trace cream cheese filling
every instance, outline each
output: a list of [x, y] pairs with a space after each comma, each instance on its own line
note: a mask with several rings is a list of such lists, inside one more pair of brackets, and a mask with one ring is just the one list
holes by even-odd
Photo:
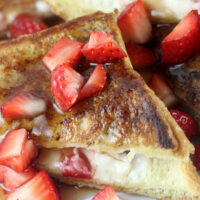
[[[88, 159], [90, 163], [92, 168], [93, 177], [92, 179], [100, 182], [109, 184], [116, 183], [125, 182], [128, 184], [133, 183], [137, 183], [142, 182], [145, 178], [148, 167], [149, 159], [145, 156], [141, 154], [136, 154], [132, 160], [129, 159], [126, 153], [120, 154], [109, 154], [92, 150], [82, 149], [82, 151]], [[44, 149], [41, 153], [37, 161], [37, 165], [42, 169], [45, 169], [51, 174], [62, 176], [61, 170], [60, 169], [62, 164], [60, 161], [60, 151], [51, 149], [52, 150], [48, 150]]]

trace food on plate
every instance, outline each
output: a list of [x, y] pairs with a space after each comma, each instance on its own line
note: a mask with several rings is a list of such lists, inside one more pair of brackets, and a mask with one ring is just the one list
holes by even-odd
[[[40, 149], [39, 156], [35, 162], [38, 169], [45, 170], [53, 177], [63, 182], [84, 186], [100, 188], [110, 185], [118, 191], [141, 194], [159, 198], [184, 199], [199, 198], [200, 194], [198, 189], [200, 185], [199, 177], [190, 159], [190, 155], [194, 150], [193, 145], [189, 142], [181, 128], [177, 124], [162, 102], [145, 83], [138, 73], [133, 70], [128, 57], [115, 60], [110, 63], [100, 64], [91, 62], [83, 56], [80, 64], [73, 68], [66, 63], [57, 66], [59, 59], [55, 59], [55, 68], [52, 72], [50, 67], [44, 66], [43, 59], [57, 42], [64, 37], [75, 42], [87, 44], [92, 32], [103, 32], [113, 35], [114, 42], [125, 52], [125, 47], [116, 23], [116, 16], [112, 14], [104, 14], [99, 12], [92, 15], [86, 16], [32, 35], [27, 35], [11, 40], [0, 43], [1, 74], [0, 79], [0, 102], [2, 106], [13, 97], [23, 92], [31, 94], [42, 99], [46, 102], [47, 108], [43, 114], [19, 120], [2, 118], [0, 133], [3, 134], [10, 129], [24, 128], [29, 132], [29, 136]], [[20, 198], [26, 199], [28, 195], [36, 198], [40, 191], [34, 193], [42, 183], [38, 187], [36, 183], [42, 175], [46, 181], [46, 173], [40, 171], [36, 176], [13, 192], [8, 199]], [[58, 85], [57, 89], [70, 87], [74, 93], [70, 94], [77, 102], [63, 110], [56, 99], [57, 95], [52, 94], [52, 87]], [[77, 100], [77, 96], [83, 89], [83, 97]], [[55, 85], [51, 86], [51, 80], [57, 80]], [[59, 48], [53, 54], [59, 53]]]
[[[137, 0], [98, 0], [100, 1], [94, 0], [72, 0], [74, 1], [68, 0], [45, 0], [50, 6], [53, 12], [64, 19], [64, 20], [68, 20], [98, 11], [109, 12], [113, 12], [117, 8], [120, 12], [129, 4]], [[151, 14], [152, 20], [156, 22], [171, 23], [179, 21], [190, 11], [193, 9], [199, 9], [200, 2], [197, 0], [183, 0], [179, 1], [173, 0], [143, 0], [148, 9], [151, 10]]]

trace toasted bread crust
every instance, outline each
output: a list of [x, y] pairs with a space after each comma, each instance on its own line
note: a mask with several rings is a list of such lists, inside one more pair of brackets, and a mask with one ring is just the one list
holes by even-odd
[[[182, 159], [189, 159], [189, 154], [193, 151], [193, 147], [187, 139], [182, 131], [173, 119], [164, 105], [154, 94], [148, 87], [138, 73], [133, 70], [129, 59], [126, 58], [114, 64], [104, 66], [108, 72], [108, 78], [105, 87], [102, 92], [95, 96], [77, 104], [64, 114], [59, 114], [50, 104], [46, 118], [47, 124], [50, 131], [50, 135], [46, 135], [42, 128], [40, 133], [32, 136], [39, 145], [51, 148], [56, 147], [60, 148], [74, 146], [116, 152], [123, 152], [130, 149], [137, 153], [143, 153], [149, 156], [170, 156], [171, 158], [178, 157]], [[80, 18], [33, 35], [26, 35], [13, 40], [5, 41], [0, 43], [0, 61], [1, 65], [0, 88], [0, 104], [10, 97], [10, 93], [20, 90], [35, 92], [39, 95], [44, 94], [48, 101], [53, 101], [50, 90], [50, 86], [49, 82], [50, 76], [44, 69], [40, 61], [48, 51], [61, 37], [65, 36], [78, 41], [85, 42], [88, 40], [89, 36], [92, 31], [104, 31], [113, 34], [120, 46], [125, 49], [121, 36], [115, 21], [115, 17], [111, 14], [104, 14], [98, 11], [98, 13]], [[5, 121], [2, 126], [0, 132], [2, 134], [11, 127], [15, 126], [27, 128], [31, 132], [35, 125], [35, 120], [24, 120], [18, 121]], [[27, 73], [32, 75], [23, 78]], [[20, 77], [15, 81], [17, 75]]]

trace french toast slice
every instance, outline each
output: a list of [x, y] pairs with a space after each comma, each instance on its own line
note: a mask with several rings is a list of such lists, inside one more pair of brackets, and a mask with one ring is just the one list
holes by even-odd
[[[10, 130], [22, 127], [30, 131], [30, 135], [41, 148], [57, 149], [58, 153], [65, 148], [73, 147], [83, 149], [88, 157], [92, 152], [102, 154], [108, 155], [108, 157], [117, 157], [117, 160], [121, 160], [121, 156], [124, 157], [128, 167], [124, 173], [130, 174], [134, 165], [138, 165], [136, 161], [139, 154], [144, 158], [145, 170], [141, 169], [134, 171], [133, 176], [128, 183], [125, 181], [113, 182], [110, 180], [110, 184], [119, 191], [148, 195], [159, 198], [172, 199], [200, 199], [200, 193], [198, 189], [200, 185], [200, 181], [197, 173], [191, 162], [189, 157], [193, 150], [193, 146], [185, 136], [183, 132], [173, 119], [165, 106], [148, 87], [138, 73], [133, 70], [128, 57], [110, 65], [104, 65], [108, 73], [108, 78], [105, 87], [102, 92], [84, 101], [78, 103], [65, 113], [60, 113], [54, 108], [56, 107], [50, 90], [50, 73], [46, 70], [41, 61], [44, 56], [48, 51], [62, 36], [86, 43], [92, 31], [103, 31], [113, 34], [116, 41], [124, 49], [124, 44], [117, 26], [115, 15], [98, 12], [43, 31], [35, 34], [22, 36], [17, 39], [0, 42], [0, 104], [2, 104], [8, 99], [20, 92], [28, 91], [45, 99], [48, 103], [48, 109], [46, 114], [38, 116], [33, 119], [11, 120], [6, 120], [1, 117], [0, 124], [1, 128], [0, 133], [2, 137]], [[54, 169], [48, 170], [51, 164], [49, 161], [45, 166], [39, 159], [37, 163], [39, 168], [47, 169], [51, 175], [60, 179], [61, 181], [85, 186], [100, 188], [109, 183], [101, 178], [92, 180], [66, 178], [58, 173], [54, 173]], [[86, 67], [87, 69], [93, 67], [86, 63], [82, 63], [80, 67], [82, 70]], [[51, 150], [47, 150], [46, 158], [51, 157]], [[115, 167], [111, 163], [112, 168], [115, 172]], [[114, 175], [118, 178], [118, 173]]]

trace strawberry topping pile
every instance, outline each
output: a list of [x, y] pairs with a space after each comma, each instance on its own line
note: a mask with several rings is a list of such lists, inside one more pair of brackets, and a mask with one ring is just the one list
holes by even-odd
[[8, 133], [7, 134], [0, 145], [0, 183], [2, 183], [5, 190], [8, 191], [8, 200], [15, 200], [19, 199], [22, 200], [31, 199], [36, 200], [34, 199], [49, 200], [60, 200], [57, 190], [45, 171], [37, 173], [37, 171], [31, 166], [31, 162], [37, 154], [37, 148], [32, 139], [28, 139], [28, 132], [23, 128], [21, 129], [13, 130]]
[[[61, 110], [65, 112], [66, 111], [79, 101], [83, 100], [92, 96], [96, 94], [101, 91], [105, 85], [106, 81], [106, 71], [102, 64], [107, 63], [112, 63], [126, 56], [124, 52], [118, 45], [114, 40], [113, 35], [102, 32], [92, 32], [89, 39], [89, 42], [84, 45], [82, 43], [70, 40], [64, 37], [59, 40], [54, 46], [46, 55], [43, 60], [45, 67], [51, 71], [51, 86], [52, 94], [54, 98], [56, 103]], [[79, 64], [81, 60], [84, 56], [91, 62], [95, 63], [96, 65], [91, 75], [84, 85], [84, 77], [78, 72], [74, 68]]]
[[19, 14], [14, 20], [9, 30], [9, 32], [11, 35], [11, 36], [15, 38], [25, 34], [32, 34], [43, 30], [47, 28], [47, 27], [43, 22], [38, 19], [33, 18], [33, 17], [26, 14]]

